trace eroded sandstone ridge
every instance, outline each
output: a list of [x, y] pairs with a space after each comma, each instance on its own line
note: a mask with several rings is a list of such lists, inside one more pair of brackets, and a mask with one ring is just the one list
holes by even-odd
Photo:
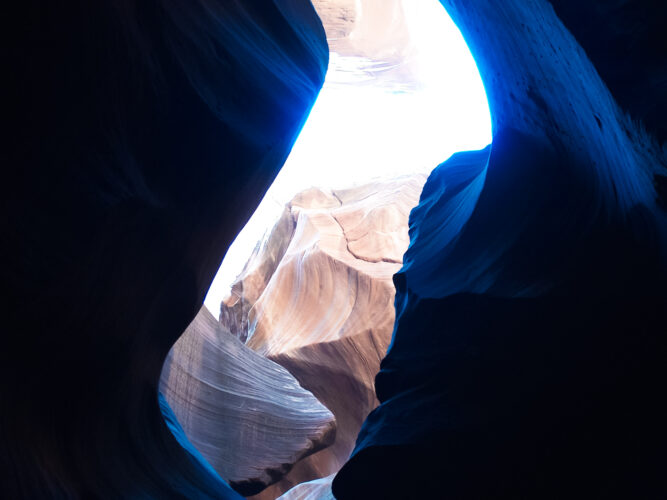
[[333, 445], [298, 463], [285, 481], [268, 490], [261, 498], [272, 498], [295, 483], [329, 475], [337, 471], [350, 454], [362, 421], [377, 404], [373, 381], [390, 340], [394, 318], [394, 287], [391, 276], [400, 268], [403, 253], [409, 242], [407, 223], [409, 212], [416, 203], [426, 177], [421, 173], [353, 188], [332, 191], [313, 188], [297, 194], [287, 206], [280, 219], [264, 241], [260, 242], [244, 270], [233, 285], [231, 295], [224, 300], [221, 309], [221, 322], [252, 349], [284, 366], [308, 389], [335, 414], [337, 423], [336, 441]]
[[202, 309], [171, 350], [163, 368], [160, 389], [190, 441], [219, 474], [241, 493], [247, 496], [256, 493], [280, 479], [296, 461], [329, 445], [335, 437], [335, 422], [332, 414], [295, 380], [284, 368], [249, 349], [220, 325], [206, 308]]

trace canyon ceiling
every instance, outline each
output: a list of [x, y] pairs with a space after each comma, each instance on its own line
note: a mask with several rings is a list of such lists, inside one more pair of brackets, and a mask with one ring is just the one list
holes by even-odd
[[[332, 481], [336, 498], [663, 498], [667, 493], [664, 477], [667, 415], [661, 399], [666, 372], [667, 269], [666, 48], [663, 30], [667, 8], [653, 1], [575, 2], [571, 0], [441, 1], [460, 28], [479, 66], [492, 113], [493, 143], [490, 150], [457, 154], [433, 171], [410, 218], [410, 246], [394, 279], [397, 291], [394, 336], [374, 385], [380, 404], [363, 424], [352, 457]], [[161, 370], [170, 349], [195, 318], [226, 249], [251, 214], [287, 156], [324, 79], [329, 54], [321, 22], [308, 0], [161, 2], [24, 2], [6, 23], [6, 145], [3, 149], [2, 283], [4, 343], [0, 353], [0, 497], [9, 498], [239, 498], [185, 438], [168, 404], [157, 396]]]

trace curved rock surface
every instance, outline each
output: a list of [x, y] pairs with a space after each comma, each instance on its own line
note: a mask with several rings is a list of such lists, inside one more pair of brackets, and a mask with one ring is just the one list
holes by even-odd
[[279, 365], [259, 355], [244, 345], [221, 326], [206, 308], [202, 309], [170, 351], [162, 372], [160, 388], [189, 440], [221, 476], [243, 495], [255, 494], [281, 478], [296, 461], [329, 445], [335, 438], [335, 423], [333, 415], [309, 392], [303, 389], [289, 372]]
[[[274, 498], [294, 484], [329, 475], [337, 471], [348, 457], [363, 419], [377, 404], [372, 381], [389, 344], [394, 318], [394, 287], [390, 277], [399, 269], [402, 255], [408, 244], [407, 221], [410, 210], [416, 204], [425, 179], [425, 175], [413, 175], [348, 189], [329, 191], [312, 188], [296, 195], [265, 241], [261, 244], [233, 286], [231, 296], [223, 301], [221, 319], [225, 326], [231, 320], [231, 326], [250, 348], [284, 366], [336, 416], [337, 428], [336, 441], [332, 446], [298, 463], [286, 479], [261, 494], [258, 498]], [[253, 304], [247, 297], [257, 297]], [[246, 298], [242, 290], [249, 290]]]
[[225, 297], [220, 306], [220, 322], [244, 343], [247, 339], [248, 333], [248, 313], [266, 287], [291, 241], [295, 225], [290, 209], [287, 207], [266, 238], [258, 243], [239, 277], [234, 281], [229, 296]]
[[[374, 383], [380, 403], [364, 423], [352, 457], [333, 480], [333, 494], [340, 500], [363, 498], [661, 498], [667, 494], [663, 470], [667, 412], [658, 397], [667, 374], [667, 219], [664, 184], [667, 162], [655, 121], [648, 130], [627, 115], [650, 117], [643, 99], [654, 99], [659, 107], [666, 101], [661, 81], [634, 83], [638, 60], [624, 60], [648, 34], [660, 32], [653, 23], [633, 25], [623, 12], [665, 17], [665, 8], [631, 0], [582, 10], [597, 23], [575, 24], [574, 36], [556, 13], [570, 11], [565, 20], [578, 17], [578, 2], [533, 0], [485, 1], [442, 0], [472, 49], [488, 93], [495, 136], [490, 150], [457, 154], [433, 171], [410, 218], [411, 244], [395, 277], [397, 321], [391, 346]], [[646, 73], [664, 72], [664, 52], [659, 65], [650, 53], [646, 58]], [[595, 40], [599, 22], [603, 39], [615, 42], [603, 47]], [[648, 92], [639, 102], [634, 92], [638, 87]]]
[[[665, 414], [661, 398], [665, 377], [665, 217], [667, 177], [661, 143], [665, 139], [664, 34], [665, 5], [651, 0], [586, 3], [572, 0], [443, 0], [474, 54], [487, 90], [493, 118], [494, 142], [477, 202], [460, 221], [460, 237], [414, 248], [414, 259], [398, 277], [400, 323], [377, 387], [382, 404], [363, 429], [355, 455], [333, 482], [338, 498], [441, 498], [450, 492], [455, 498], [664, 498]], [[4, 80], [8, 137], [3, 154], [2, 287], [5, 341], [0, 352], [0, 443], [0, 494], [5, 498], [238, 498], [210, 468], [173, 437], [160, 413], [157, 385], [165, 354], [197, 313], [222, 256], [280, 167], [322, 82], [327, 56], [322, 29], [308, 1], [226, 2], [36, 2], [18, 2], [4, 32], [9, 73]], [[448, 214], [435, 209], [426, 214], [427, 227], [448, 226]], [[453, 283], [445, 270], [469, 269]], [[454, 199], [448, 189], [430, 201]], [[646, 121], [646, 131], [625, 115]]]
[[295, 226], [291, 241], [265, 288], [248, 313], [248, 346], [267, 357], [317, 343], [333, 341], [364, 332], [391, 331], [393, 323], [393, 285], [390, 278], [400, 266], [402, 252], [408, 246], [407, 218], [412, 207], [416, 204], [426, 176], [417, 176], [327, 193], [315, 188], [297, 195], [288, 206]]
[[175, 438], [162, 417], [157, 392], [162, 363], [173, 344], [194, 318], [227, 249], [261, 199], [286, 158], [322, 84], [329, 58], [324, 31], [309, 0], [238, 2], [199, 0], [187, 3], [170, 1], [70, 2], [62, 4], [39, 0], [18, 4], [5, 29], [4, 58], [12, 68], [11, 77], [3, 80], [3, 92], [8, 104], [3, 117], [10, 132], [2, 152], [3, 178], [2, 255], [3, 347], [0, 351], [0, 444], [0, 498], [239, 498], [210, 467]]

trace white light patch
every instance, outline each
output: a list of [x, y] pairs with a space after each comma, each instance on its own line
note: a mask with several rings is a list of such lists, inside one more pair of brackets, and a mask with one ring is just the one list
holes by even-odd
[[[491, 142], [490, 116], [485, 92], [475, 63], [457, 27], [437, 0], [395, 0], [392, 4], [403, 14], [410, 46], [409, 57], [402, 68], [360, 55], [340, 55], [332, 51], [325, 84], [284, 166], [253, 216], [231, 246], [205, 300], [206, 305], [217, 318], [222, 298], [229, 293], [231, 283], [241, 271], [256, 244], [277, 219], [284, 205], [298, 192], [313, 186], [329, 188], [345, 188], [365, 183], [377, 178], [389, 178], [410, 173], [429, 172], [456, 151], [482, 149]], [[382, 78], [396, 69], [406, 69], [401, 80]]]

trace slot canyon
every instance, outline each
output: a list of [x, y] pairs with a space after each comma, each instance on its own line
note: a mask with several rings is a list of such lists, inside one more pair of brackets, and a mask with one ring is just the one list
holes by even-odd
[[[464, 114], [448, 130], [433, 103], [434, 119], [398, 129], [388, 119], [406, 120], [379, 101], [377, 123], [349, 115], [337, 137], [386, 122], [385, 143], [365, 143], [380, 175], [371, 178], [335, 155], [347, 145], [330, 133], [306, 157], [302, 145], [313, 122], [336, 128], [320, 111], [331, 104], [324, 90], [350, 85], [332, 81], [349, 58], [369, 64], [353, 76], [367, 90], [372, 81], [404, 100], [416, 89], [407, 73], [418, 70], [407, 21], [396, 13], [409, 11], [414, 0], [136, 0], [61, 3], [29, 0], [5, 16], [6, 93], [2, 236], [3, 346], [0, 350], [0, 499], [154, 498], [251, 500], [666, 498], [667, 415], [661, 396], [667, 373], [667, 66], [667, 6], [651, 0], [443, 0], [430, 2], [451, 17], [474, 58], [490, 111], [490, 145], [453, 140], [474, 125], [476, 113], [462, 95], [447, 93], [450, 103], [460, 101]], [[299, 154], [309, 162], [321, 160], [324, 176], [340, 167], [341, 184], [312, 185], [305, 171], [288, 173]], [[462, 76], [443, 61], [441, 86]], [[280, 182], [291, 187], [287, 199], [272, 200]]]

